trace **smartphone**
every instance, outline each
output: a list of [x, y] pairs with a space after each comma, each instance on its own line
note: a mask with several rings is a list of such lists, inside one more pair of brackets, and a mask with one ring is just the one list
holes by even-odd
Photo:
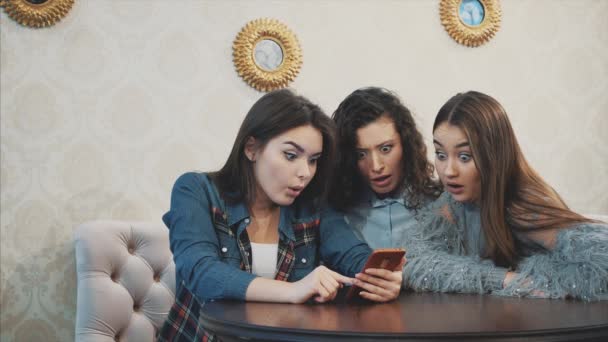
[[[367, 269], [372, 268], [379, 268], [394, 271], [400, 263], [405, 254], [405, 250], [400, 248], [383, 248], [374, 250], [366, 262], [361, 272], [363, 272]], [[359, 296], [358, 295], [363, 290], [359, 287], [352, 285], [346, 295], [346, 299], [349, 300]]]

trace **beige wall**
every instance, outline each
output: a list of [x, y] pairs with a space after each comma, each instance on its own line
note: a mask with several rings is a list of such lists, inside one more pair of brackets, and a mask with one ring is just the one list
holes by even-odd
[[441, 27], [436, 0], [373, 1], [321, 0], [308, 1], [78, 0], [69, 15], [54, 27], [38, 30], [21, 27], [1, 13], [1, 69], [1, 269], [0, 273], [1, 341], [67, 341], [73, 339], [76, 294], [75, 265], [71, 237], [75, 226], [83, 221], [101, 218], [158, 220], [168, 207], [170, 188], [175, 178], [185, 170], [218, 168], [226, 156], [243, 115], [261, 94], [248, 86], [235, 74], [231, 59], [231, 43], [245, 22], [260, 17], [276, 17], [297, 33], [303, 50], [304, 64], [292, 87], [319, 103], [330, 113], [344, 96], [356, 88], [369, 85], [381, 85], [397, 91], [416, 114], [427, 140], [431, 136], [430, 127], [439, 106], [458, 91], [474, 89], [492, 94], [505, 105], [528, 158], [574, 209], [582, 212], [608, 214], [608, 20], [608, 0], [502, 0], [503, 24], [495, 39], [478, 48], [467, 48], [454, 42]]

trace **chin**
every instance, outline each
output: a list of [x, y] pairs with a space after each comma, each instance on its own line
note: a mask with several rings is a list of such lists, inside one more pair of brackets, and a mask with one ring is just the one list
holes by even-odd
[[470, 197], [465, 194], [457, 194], [459, 195], [452, 194], [452, 196], [456, 201], [464, 203], [471, 202], [472, 200]]
[[278, 198], [275, 200], [273, 200], [274, 203], [280, 206], [287, 206], [292, 205], [296, 198], [289, 197], [285, 196], [287, 197]]

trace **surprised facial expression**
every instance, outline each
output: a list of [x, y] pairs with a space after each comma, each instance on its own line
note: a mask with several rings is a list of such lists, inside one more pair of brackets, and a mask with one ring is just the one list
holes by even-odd
[[435, 167], [442, 183], [447, 191], [459, 202], [471, 202], [476, 203], [479, 199], [481, 191], [481, 182], [479, 173], [472, 155], [470, 144], [468, 138], [462, 129], [446, 122], [444, 122], [437, 127], [434, 132], [433, 139], [435, 150]]
[[356, 131], [357, 139], [356, 151], [357, 157], [357, 164], [361, 177], [366, 180], [371, 189], [380, 197], [386, 196], [399, 188], [403, 180], [402, 160], [403, 156], [403, 151], [400, 136], [396, 130], [393, 120], [387, 116], [381, 116], [381, 117]]
[[250, 143], [245, 148], [245, 154], [253, 163], [253, 170], [256, 181], [256, 205], [276, 205], [285, 206], [290, 205], [312, 180], [317, 170], [317, 162], [321, 156], [323, 145], [323, 138], [319, 130], [310, 125], [306, 125], [291, 129], [269, 140], [265, 146], [261, 147], [256, 146], [255, 141], [250, 139]]

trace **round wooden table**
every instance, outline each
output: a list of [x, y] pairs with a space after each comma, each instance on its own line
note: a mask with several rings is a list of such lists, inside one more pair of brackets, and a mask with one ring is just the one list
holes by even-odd
[[569, 300], [510, 298], [482, 295], [475, 295], [405, 292], [395, 301], [384, 304], [361, 302], [337, 302], [325, 304], [280, 304], [230, 301], [216, 301], [203, 304], [201, 311], [201, 318], [205, 327], [225, 341], [245, 340], [276, 341], [424, 341], [445, 340], [488, 341], [608, 341], [608, 301], [588, 302]]

